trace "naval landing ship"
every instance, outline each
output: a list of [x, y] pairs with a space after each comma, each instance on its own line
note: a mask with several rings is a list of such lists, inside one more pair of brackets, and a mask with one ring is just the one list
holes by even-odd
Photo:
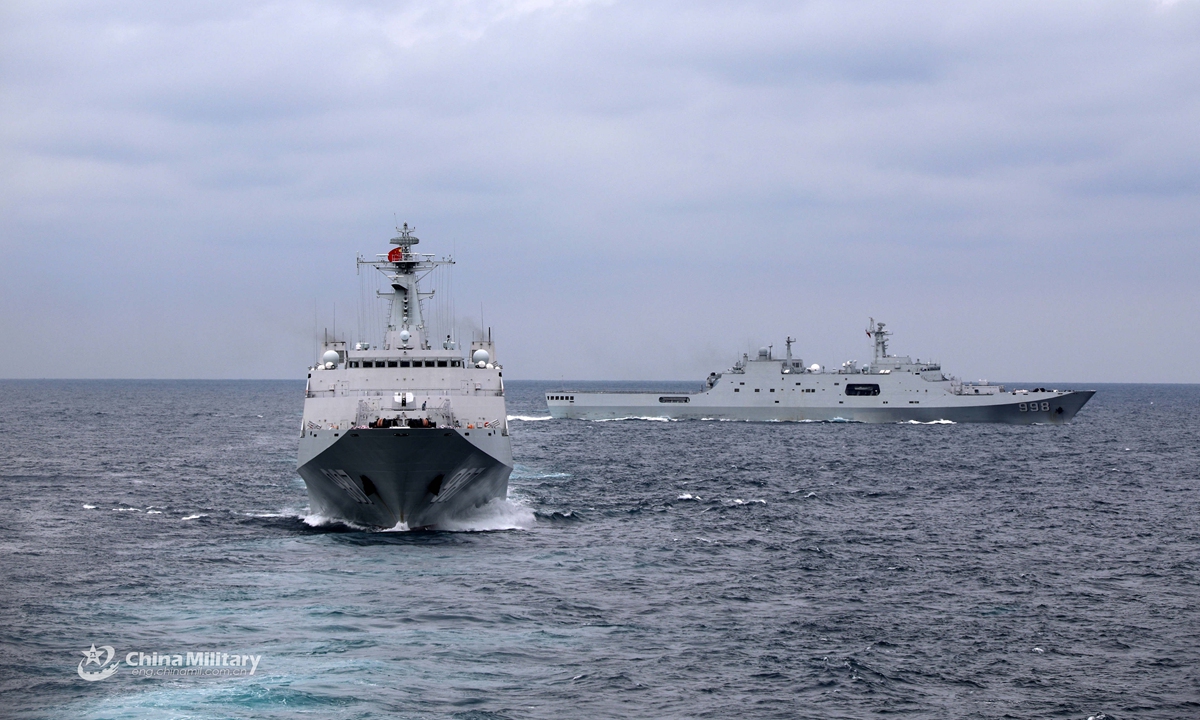
[[914, 361], [908, 356], [888, 355], [889, 330], [872, 319], [866, 334], [874, 341], [874, 358], [870, 364], [860, 367], [856, 361], [845, 362], [837, 371], [827, 371], [817, 363], [807, 367], [792, 355], [792, 338], [788, 337], [786, 359], [776, 359], [770, 348], [761, 348], [755, 359], [746, 355], [725, 373], [711, 373], [702, 391], [691, 393], [602, 392], [559, 390], [545, 393], [551, 417], [595, 420], [644, 417], [678, 419], [707, 419], [761, 421], [847, 421], [877, 423], [950, 421], [957, 423], [1060, 424], [1069, 422], [1095, 392], [1039, 388], [1006, 390], [1002, 385], [964, 383], [943, 373], [938, 363]]
[[359, 267], [370, 266], [383, 274], [390, 285], [390, 312], [381, 346], [325, 340], [319, 362], [308, 372], [297, 469], [307, 485], [311, 513], [370, 528], [429, 527], [494, 498], [505, 498], [513, 464], [501, 368], [497, 362], [490, 329], [484, 339], [474, 340], [465, 358], [450, 335], [436, 346], [429, 340], [421, 303], [433, 294], [420, 291], [418, 283], [437, 267], [454, 261], [412, 251], [418, 240], [407, 223], [390, 242], [397, 247], [371, 261], [359, 256]]

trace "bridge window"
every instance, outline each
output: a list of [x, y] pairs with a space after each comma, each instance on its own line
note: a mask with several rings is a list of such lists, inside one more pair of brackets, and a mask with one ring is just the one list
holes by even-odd
[[387, 361], [387, 367], [392, 368], [398, 367], [397, 366], [397, 361]]
[[357, 368], [359, 367], [359, 363], [355, 361], [352, 361], [348, 363], [348, 367], [353, 368]]
[[424, 360], [424, 366], [427, 367], [435, 367], [435, 361], [430, 360], [426, 360], [425, 362]]
[[399, 362], [400, 367], [406, 368], [411, 366], [411, 362], [406, 360], [403, 360]]
[[438, 361], [437, 362], [437, 367], [446, 367], [448, 366], [448, 362], [444, 360], [440, 360]]
[[845, 394], [849, 396], [876, 396], [880, 394], [880, 386], [877, 384], [847, 384], [845, 390]]

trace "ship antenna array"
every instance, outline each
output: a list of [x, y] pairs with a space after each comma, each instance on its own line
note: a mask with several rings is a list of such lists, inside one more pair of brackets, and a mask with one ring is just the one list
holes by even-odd
[[[358, 255], [357, 266], [369, 265], [376, 269], [383, 278], [371, 273], [375, 283], [369, 288], [375, 291], [371, 294], [364, 289], [364, 295], [374, 294], [374, 302], [364, 299], [370, 310], [365, 314], [375, 329], [384, 325], [378, 314], [382, 309], [379, 299], [386, 299], [394, 303], [396, 298], [395, 293], [379, 287], [380, 282], [393, 286], [404, 276], [415, 276], [418, 283], [433, 274], [434, 292], [419, 292], [413, 300], [419, 303], [423, 300], [435, 298], [428, 316], [422, 315], [420, 326], [425, 335], [422, 341], [428, 344], [437, 331], [449, 328], [451, 335], [456, 334], [453, 327], [452, 290], [444, 284], [448, 281], [452, 284], [452, 276], [447, 278], [444, 273], [433, 273], [446, 265], [453, 266], [455, 262], [452, 256], [439, 259], [434, 255], [412, 252], [412, 246], [421, 242], [414, 234], [416, 228], [405, 223], [395, 228], [397, 234], [389, 242], [397, 247], [390, 252], [378, 254], [374, 260]], [[376, 344], [381, 343], [380, 337], [373, 332], [370, 341]], [[387, 317], [393, 318], [392, 308], [388, 308]]]

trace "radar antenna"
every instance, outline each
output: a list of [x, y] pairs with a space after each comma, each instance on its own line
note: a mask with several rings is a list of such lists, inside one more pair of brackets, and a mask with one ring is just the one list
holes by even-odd
[[892, 334], [885, 330], [885, 323], [876, 323], [873, 318], [869, 318], [869, 326], [867, 330], [867, 335], [874, 340], [874, 363], [878, 364], [879, 362], [888, 357], [887, 353], [888, 337]]

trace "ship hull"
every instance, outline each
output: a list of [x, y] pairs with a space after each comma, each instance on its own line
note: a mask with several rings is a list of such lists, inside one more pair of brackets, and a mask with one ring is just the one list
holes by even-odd
[[[1044, 424], [1063, 424], [1071, 421], [1092, 396], [1095, 391], [1066, 391], [1023, 395], [957, 396], [943, 404], [919, 403], [892, 404], [873, 398], [845, 398], [834, 405], [824, 404], [798, 405], [718, 404], [703, 393], [681, 395], [677, 393], [597, 393], [575, 392], [560, 396], [548, 393], [548, 408], [552, 417], [592, 420], [606, 420], [626, 418], [646, 418], [794, 422], [834, 422], [891, 423], [914, 422], [995, 423], [1021, 425]], [[664, 397], [674, 398], [674, 402], [664, 403], [659, 400]], [[677, 402], [681, 397], [687, 397], [689, 402]]]
[[[505, 499], [512, 463], [509, 436], [483, 430], [465, 432], [450, 428], [409, 429], [385, 428], [381, 429], [356, 429], [346, 433], [310, 433], [302, 442], [301, 455], [310, 457], [297, 468], [307, 487], [311, 513], [368, 528], [435, 527], [493, 499]], [[473, 443], [470, 432], [478, 434]]]

